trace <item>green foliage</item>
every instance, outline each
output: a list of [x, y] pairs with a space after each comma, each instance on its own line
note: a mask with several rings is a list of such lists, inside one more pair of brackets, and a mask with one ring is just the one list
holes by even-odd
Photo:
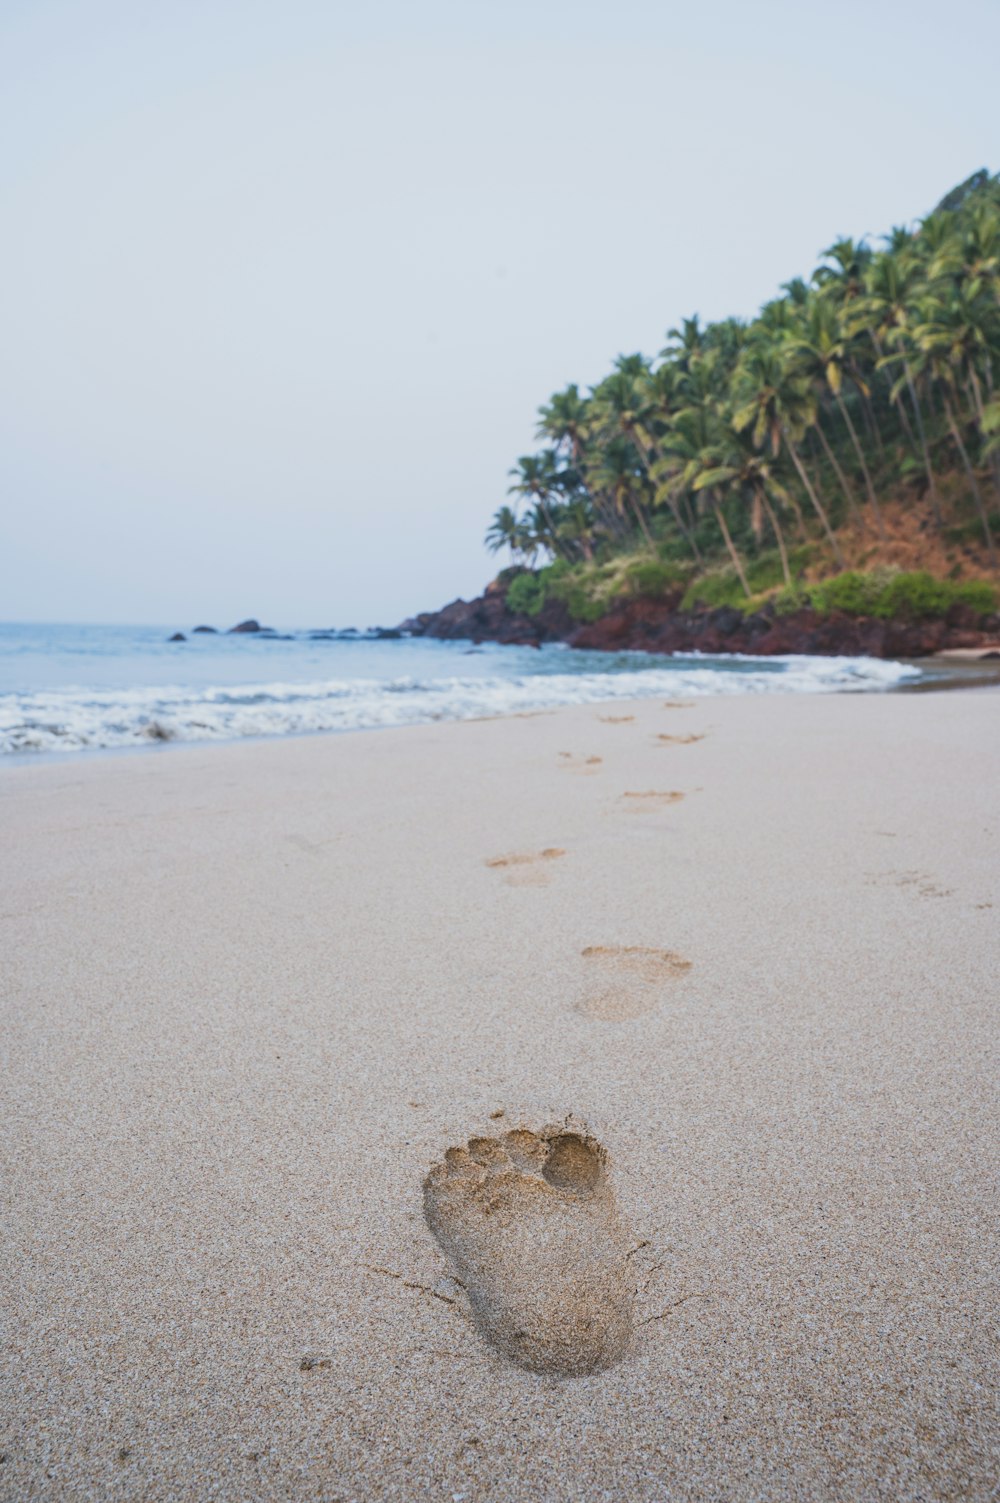
[[620, 563], [579, 566], [572, 568], [554, 566], [551, 588], [553, 598], [561, 601], [574, 621], [588, 623], [598, 620], [612, 608], [617, 591], [617, 584], [620, 577]]
[[749, 603], [735, 570], [732, 566], [713, 570], [692, 581], [685, 592], [681, 604], [683, 609], [690, 610], [700, 606], [710, 609], [729, 605], [743, 610]]
[[506, 604], [511, 611], [533, 617], [539, 614], [544, 605], [546, 597], [546, 582], [543, 573], [524, 572], [517, 575], [508, 587], [505, 598]]
[[[772, 549], [750, 561], [746, 569], [747, 583], [751, 593], [749, 600], [732, 565], [720, 567], [698, 577], [689, 584], [682, 601], [682, 608], [731, 606], [750, 611], [759, 608], [765, 598], [783, 584], [783, 572], [779, 555]], [[815, 550], [809, 546], [804, 545], [789, 552], [789, 565], [793, 574], [801, 574], [812, 558]]]
[[664, 561], [640, 558], [629, 564], [624, 572], [624, 580], [631, 593], [657, 598], [667, 594], [683, 583], [689, 571], [680, 569], [674, 564]]
[[880, 497], [904, 506], [944, 540], [980, 551], [999, 576], [1000, 422], [1000, 180], [983, 169], [955, 188], [919, 225], [893, 229], [879, 247], [844, 237], [828, 247], [810, 278], [794, 278], [751, 319], [702, 325], [697, 317], [683, 320], [657, 358], [627, 354], [589, 392], [571, 384], [539, 409], [539, 452], [522, 456], [510, 472], [509, 501], [497, 508], [487, 533], [487, 546], [533, 572], [518, 575], [507, 596], [512, 608], [536, 616], [548, 598], [560, 600], [576, 620], [593, 620], [622, 596], [662, 597], [685, 586], [685, 604], [736, 605], [782, 590], [784, 604], [802, 598], [801, 578], [807, 555], [811, 573], [836, 571], [830, 609], [897, 608], [916, 617], [942, 609], [934, 592], [919, 584], [874, 587], [861, 573], [852, 583], [845, 569], [845, 526], [872, 544], [864, 565], [885, 561], [888, 538]]
[[869, 573], [847, 571], [823, 581], [782, 592], [775, 601], [779, 610], [788, 611], [807, 606], [823, 614], [838, 612], [881, 619], [918, 621], [943, 618], [952, 606], [961, 604], [982, 615], [990, 613], [996, 606], [996, 590], [986, 581], [956, 581], [936, 579], [926, 571], [909, 572], [882, 570]]

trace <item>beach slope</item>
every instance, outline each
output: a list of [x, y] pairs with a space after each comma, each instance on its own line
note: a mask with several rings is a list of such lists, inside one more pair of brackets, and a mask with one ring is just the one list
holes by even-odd
[[196, 746], [6, 767], [0, 776], [5, 1321], [0, 1496], [11, 1499], [557, 1500], [987, 1498], [997, 1489], [996, 1332], [997, 1009], [1000, 996], [1000, 697], [991, 691], [752, 698], [583, 707], [523, 717], [251, 745]]

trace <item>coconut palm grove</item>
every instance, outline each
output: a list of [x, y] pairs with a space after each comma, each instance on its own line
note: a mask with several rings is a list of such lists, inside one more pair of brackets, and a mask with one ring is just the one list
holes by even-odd
[[672, 329], [658, 358], [622, 354], [607, 377], [586, 392], [571, 384], [539, 408], [539, 450], [516, 461], [507, 502], [496, 511], [486, 535], [492, 551], [508, 550], [511, 566], [500, 577], [508, 608], [532, 616], [549, 600], [560, 600], [576, 621], [595, 621], [625, 590], [651, 595], [682, 591], [684, 605], [758, 607], [763, 600], [889, 610], [921, 595], [945, 607], [956, 598], [986, 611], [995, 603], [1000, 511], [1000, 179], [982, 169], [952, 191], [917, 225], [893, 228], [879, 245], [844, 237], [827, 247], [809, 277], [793, 279], [749, 321], [736, 317], [703, 325], [696, 314]]

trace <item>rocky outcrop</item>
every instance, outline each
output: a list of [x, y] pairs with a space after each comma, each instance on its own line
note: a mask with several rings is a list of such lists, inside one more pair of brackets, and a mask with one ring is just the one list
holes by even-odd
[[989, 647], [1000, 635], [1000, 616], [982, 618], [964, 606], [954, 606], [944, 619], [928, 621], [888, 621], [837, 613], [822, 615], [809, 608], [781, 615], [770, 605], [750, 615], [731, 607], [682, 611], [677, 598], [629, 598], [592, 624], [575, 624], [562, 604], [550, 601], [535, 618], [508, 611], [502, 585], [494, 583], [475, 601], [456, 600], [439, 612], [423, 614], [403, 624], [413, 635], [540, 646], [543, 642], [562, 641], [575, 648], [608, 651], [637, 650], [668, 654], [695, 651], [708, 654], [746, 653], [763, 656], [793, 654], [901, 658], [924, 657], [945, 649]]
[[182, 632], [176, 632], [167, 639], [169, 643], [180, 642], [184, 642], [188, 639]]
[[258, 633], [264, 630], [256, 619], [250, 618], [239, 623], [229, 630], [228, 634], [243, 634]]
[[496, 580], [487, 587], [482, 596], [472, 601], [456, 600], [438, 612], [422, 614], [403, 623], [401, 629], [417, 636], [425, 635], [442, 639], [486, 641], [536, 646], [548, 641], [569, 640], [575, 623], [560, 602], [547, 602], [538, 616], [531, 617], [511, 612], [505, 602], [503, 585]]

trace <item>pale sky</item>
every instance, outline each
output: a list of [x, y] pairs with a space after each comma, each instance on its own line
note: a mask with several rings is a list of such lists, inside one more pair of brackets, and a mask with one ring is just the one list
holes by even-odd
[[596, 383], [619, 352], [657, 353], [682, 316], [748, 315], [840, 234], [879, 233], [928, 211], [945, 191], [978, 167], [1000, 168], [996, 80], [1000, 19], [998, 0], [879, 0], [646, 3], [642, 0], [366, 0], [151, 0], [0, 0], [0, 279], [0, 619], [227, 624], [251, 613], [278, 625], [385, 624], [479, 590], [496, 569], [481, 540], [516, 456], [533, 449], [536, 407], [567, 382]]

